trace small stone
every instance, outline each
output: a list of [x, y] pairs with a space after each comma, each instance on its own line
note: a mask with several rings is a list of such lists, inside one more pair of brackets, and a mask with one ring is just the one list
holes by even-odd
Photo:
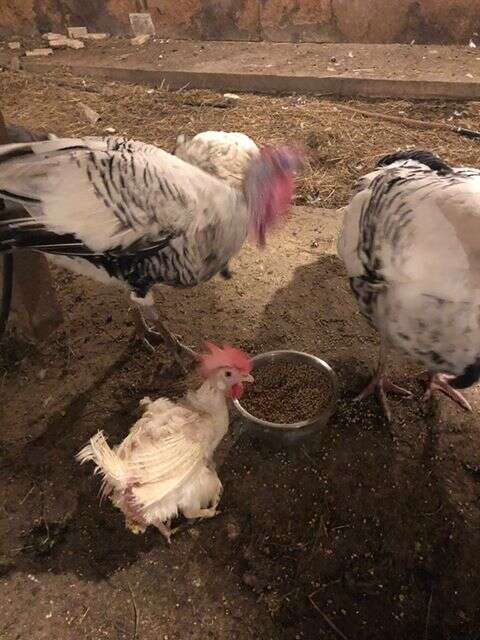
[[46, 40], [49, 42], [54, 41], [52, 40], [62, 39], [66, 38], [66, 36], [62, 34], [51, 32], [49, 32], [42, 35], [42, 39]]
[[21, 48], [21, 43], [16, 41], [17, 42], [10, 42], [8, 43], [8, 47], [13, 50], [17, 50]]
[[229, 93], [225, 93], [224, 95], [223, 93], [223, 97], [228, 100], [235, 101], [240, 100], [240, 96], [236, 95], [238, 94]]
[[233, 522], [229, 522], [226, 527], [227, 533], [227, 538], [232, 541], [237, 539], [240, 535], [241, 531], [239, 526], [235, 523]]
[[78, 105], [81, 110], [82, 110], [83, 114], [87, 120], [89, 122], [92, 124], [96, 124], [100, 118], [101, 116], [95, 111], [88, 106], [81, 102], [79, 102]]
[[244, 584], [254, 589], [257, 587], [259, 582], [257, 577], [253, 574], [247, 573], [245, 573], [242, 578]]
[[129, 16], [131, 26], [134, 36], [143, 35], [155, 35], [155, 29], [150, 13], [130, 13]]
[[111, 127], [106, 127], [104, 130], [105, 133], [110, 134], [115, 134], [116, 132], [115, 128]]
[[40, 49], [37, 49], [26, 51], [25, 54], [27, 57], [42, 56], [47, 56], [53, 54], [53, 50], [50, 48], [44, 48]]
[[150, 40], [151, 36], [147, 34], [142, 34], [144, 35], [139, 35], [131, 39], [131, 44], [137, 46], [141, 46], [145, 44]]
[[68, 26], [67, 31], [69, 38], [73, 38], [73, 39], [81, 37], [87, 35], [88, 33], [87, 27], [82, 26], [84, 27], [69, 27]]
[[38, 378], [43, 381], [45, 379], [47, 371], [46, 369], [41, 369], [38, 373]]
[[67, 47], [73, 49], [80, 49], [85, 47], [85, 43], [80, 40], [74, 39], [66, 39], [65, 42]]

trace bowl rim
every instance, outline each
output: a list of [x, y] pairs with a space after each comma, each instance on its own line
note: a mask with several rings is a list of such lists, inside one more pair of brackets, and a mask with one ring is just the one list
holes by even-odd
[[265, 357], [280, 358], [286, 355], [300, 356], [311, 363], [322, 369], [326, 372], [330, 380], [332, 396], [331, 400], [325, 408], [310, 419], [291, 423], [283, 423], [271, 422], [258, 417], [250, 413], [243, 407], [238, 399], [235, 399], [233, 403], [236, 410], [242, 417], [257, 426], [265, 427], [271, 429], [286, 431], [296, 431], [304, 428], [309, 427], [321, 422], [325, 423], [333, 412], [339, 397], [339, 385], [337, 375], [331, 366], [323, 359], [313, 354], [296, 350], [283, 349], [285, 350], [276, 350], [259, 353], [251, 358], [253, 365], [255, 365], [255, 361]]

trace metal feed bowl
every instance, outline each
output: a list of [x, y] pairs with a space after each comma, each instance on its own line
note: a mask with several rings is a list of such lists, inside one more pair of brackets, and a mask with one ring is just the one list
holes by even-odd
[[323, 360], [313, 355], [303, 352], [288, 350], [279, 350], [260, 354], [252, 358], [253, 372], [267, 365], [280, 362], [300, 364], [307, 364], [327, 375], [330, 381], [331, 391], [331, 399], [329, 404], [313, 417], [308, 420], [291, 423], [278, 423], [266, 421], [251, 414], [244, 408], [238, 400], [234, 400], [234, 406], [248, 428], [257, 434], [268, 438], [281, 439], [292, 442], [314, 433], [327, 423], [336, 408], [339, 395], [339, 388], [337, 376], [331, 367]]

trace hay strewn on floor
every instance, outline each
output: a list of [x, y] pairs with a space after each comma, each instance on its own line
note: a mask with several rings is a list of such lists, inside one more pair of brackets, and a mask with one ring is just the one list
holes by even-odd
[[[342, 104], [394, 115], [465, 126], [474, 129], [480, 129], [480, 102], [456, 104], [450, 103], [391, 101], [340, 101], [335, 99], [297, 96], [277, 97], [243, 94], [238, 102], [227, 103], [220, 93], [205, 91], [186, 91], [170, 92], [160, 89], [152, 90], [145, 86], [111, 83], [73, 77], [61, 72], [54, 72], [43, 78], [23, 72], [15, 73], [5, 71], [0, 74], [1, 106], [8, 120], [33, 128], [42, 128], [66, 135], [104, 135], [105, 127], [112, 127], [120, 134], [154, 143], [168, 150], [173, 148], [178, 133], [194, 134], [205, 129], [237, 130], [248, 134], [258, 143], [287, 141], [308, 149], [310, 164], [299, 184], [298, 203], [313, 203], [325, 207], [337, 207], [345, 202], [354, 179], [371, 168], [379, 156], [401, 147], [412, 146], [430, 149], [445, 156], [448, 161], [460, 165], [478, 165], [480, 144], [448, 132], [418, 129], [365, 117], [341, 110]], [[81, 101], [100, 113], [103, 118], [95, 125], [88, 124], [77, 105]]]

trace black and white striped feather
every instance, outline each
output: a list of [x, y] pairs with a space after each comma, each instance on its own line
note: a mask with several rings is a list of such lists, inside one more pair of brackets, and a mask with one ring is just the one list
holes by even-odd
[[350, 204], [346, 207], [344, 222], [338, 248], [346, 266], [352, 288], [362, 312], [386, 339], [433, 372], [451, 373], [458, 376], [475, 371], [471, 380], [479, 379], [480, 336], [480, 171], [469, 168], [452, 168], [435, 156], [426, 152], [404, 152], [381, 159], [379, 168], [361, 179], [356, 186]]
[[0, 251], [18, 247], [34, 248], [61, 258], [63, 264], [99, 279], [116, 278], [129, 286], [142, 297], [153, 283], [160, 282], [175, 286], [193, 286], [216, 274], [240, 248], [247, 234], [248, 214], [244, 196], [214, 177], [152, 145], [115, 137], [106, 138], [60, 139], [31, 143], [6, 145], [0, 148], [0, 195], [7, 203], [7, 210], [0, 215]]

